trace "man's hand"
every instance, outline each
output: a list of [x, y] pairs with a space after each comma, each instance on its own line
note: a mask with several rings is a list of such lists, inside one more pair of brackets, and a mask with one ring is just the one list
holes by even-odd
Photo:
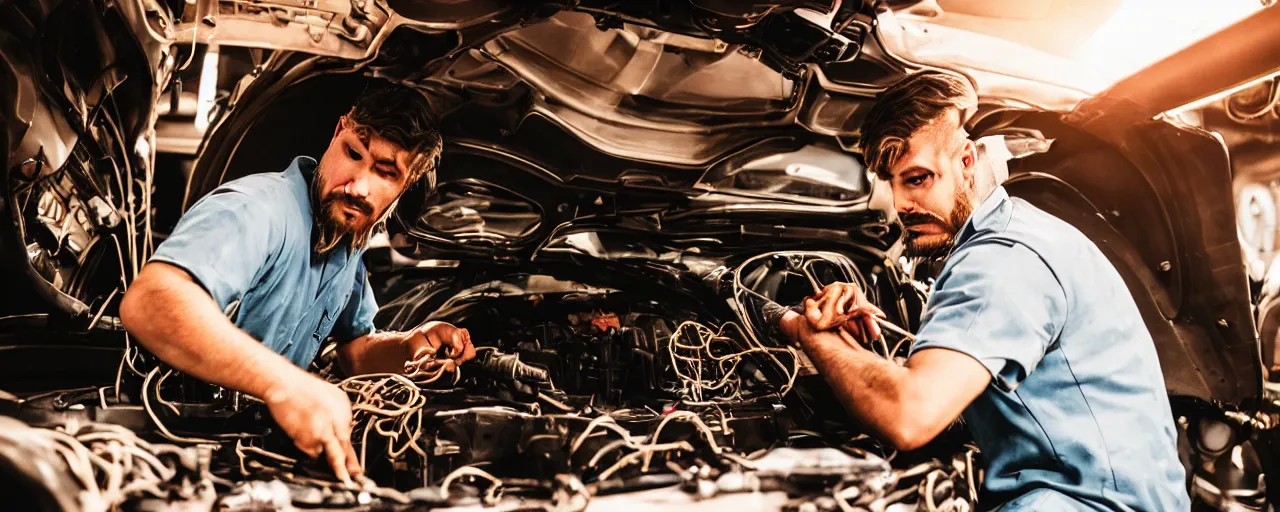
[[815, 296], [804, 299], [805, 317], [815, 331], [826, 331], [838, 327], [859, 341], [866, 342], [877, 339], [881, 336], [881, 331], [875, 317], [885, 318], [885, 314], [867, 299], [862, 290], [855, 283], [835, 283], [827, 286]]
[[472, 359], [476, 356], [476, 352], [467, 329], [459, 328], [444, 322], [429, 322], [409, 332], [405, 342], [409, 349], [410, 355], [410, 361], [417, 360], [427, 353], [435, 354], [443, 346], [447, 346], [445, 369], [453, 372], [457, 365]]
[[324, 454], [338, 479], [349, 484], [364, 473], [351, 443], [352, 417], [352, 406], [346, 394], [337, 387], [309, 374], [304, 378], [294, 379], [265, 394], [263, 398], [275, 420], [301, 451], [314, 459]]

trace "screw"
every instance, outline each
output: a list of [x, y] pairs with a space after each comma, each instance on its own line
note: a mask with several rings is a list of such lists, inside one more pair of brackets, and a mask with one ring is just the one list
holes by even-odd
[[1219, 319], [1217, 323], [1217, 325], [1223, 328], [1227, 328], [1229, 326], [1228, 322], [1224, 319]]
[[1168, 261], [1162, 261], [1159, 265], [1160, 272], [1161, 271], [1166, 272], [1170, 271], [1172, 267], [1170, 262]]

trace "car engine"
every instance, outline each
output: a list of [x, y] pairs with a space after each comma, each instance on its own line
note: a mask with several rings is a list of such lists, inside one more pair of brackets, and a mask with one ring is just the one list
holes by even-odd
[[[399, 330], [437, 319], [470, 329], [478, 357], [452, 371], [446, 354], [426, 354], [406, 364], [405, 373], [343, 376], [332, 342], [323, 349], [312, 367], [348, 394], [354, 409], [353, 442], [368, 479], [353, 488], [336, 481], [323, 461], [311, 461], [277, 430], [261, 402], [178, 375], [135, 347], [127, 350], [116, 386], [54, 392], [22, 401], [16, 417], [35, 427], [7, 430], [0, 438], [19, 446], [21, 436], [49, 437], [57, 447], [34, 457], [46, 463], [69, 466], [80, 479], [63, 483], [106, 503], [141, 505], [150, 500], [192, 500], [235, 511], [290, 506], [328, 509], [490, 507], [497, 509], [583, 510], [589, 506], [608, 507], [610, 497], [659, 495], [654, 500], [707, 501], [761, 492], [781, 500], [759, 507], [790, 510], [968, 510], [976, 503], [981, 471], [961, 425], [923, 449], [901, 454], [855, 426], [800, 350], [769, 337], [758, 312], [765, 299], [791, 305], [829, 281], [857, 281], [888, 311], [900, 311], [905, 299], [881, 293], [905, 286], [881, 267], [869, 275], [840, 253], [771, 252], [727, 266], [686, 261], [701, 274], [696, 287], [724, 298], [723, 306], [661, 296], [670, 289], [651, 286], [628, 290], [593, 286], [544, 274], [516, 272], [458, 288], [461, 279], [411, 279], [391, 285], [377, 324]], [[872, 346], [880, 355], [903, 362], [909, 352], [910, 336], [898, 328]], [[29, 483], [14, 490], [30, 497], [42, 486]]]

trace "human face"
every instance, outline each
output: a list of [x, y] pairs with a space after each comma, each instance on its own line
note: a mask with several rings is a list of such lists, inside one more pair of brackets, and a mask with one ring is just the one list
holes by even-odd
[[364, 138], [356, 126], [344, 117], [340, 123], [330, 144], [320, 161], [315, 184], [315, 193], [318, 200], [317, 217], [322, 229], [335, 239], [346, 234], [353, 234], [358, 238], [369, 233], [405, 189], [409, 174], [407, 170], [408, 153], [401, 147], [368, 131]]
[[964, 138], [958, 124], [958, 114], [952, 113], [924, 127], [908, 140], [907, 152], [891, 167], [890, 171], [896, 209], [907, 231], [906, 248], [910, 256], [931, 256], [950, 248], [956, 236], [973, 211], [974, 163], [976, 159], [976, 149], [971, 141]]

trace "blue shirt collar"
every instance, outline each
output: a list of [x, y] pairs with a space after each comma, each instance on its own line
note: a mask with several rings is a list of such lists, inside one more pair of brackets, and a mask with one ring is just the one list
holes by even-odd
[[285, 176], [292, 184], [291, 188], [300, 204], [304, 205], [308, 216], [313, 213], [310, 194], [311, 188], [311, 183], [318, 165], [316, 160], [307, 156], [296, 156], [285, 171]]
[[1003, 186], [997, 186], [982, 203], [977, 206], [964, 225], [954, 242], [953, 247], [961, 245], [979, 231], [994, 229], [1003, 219], [1007, 219], [1007, 215], [1000, 215], [1007, 210], [1003, 207], [1010, 202], [1010, 198]]
[[[314, 209], [311, 198], [311, 184], [318, 166], [317, 160], [307, 156], [297, 156], [292, 161], [290, 165], [285, 171], [285, 176], [292, 184], [291, 188], [297, 199], [304, 209], [306, 218], [310, 221], [313, 232], [312, 239], [314, 243]], [[331, 260], [338, 257], [349, 259], [357, 254], [357, 251], [352, 251], [350, 244], [344, 242], [328, 256]], [[313, 258], [318, 256], [313, 253]]]

